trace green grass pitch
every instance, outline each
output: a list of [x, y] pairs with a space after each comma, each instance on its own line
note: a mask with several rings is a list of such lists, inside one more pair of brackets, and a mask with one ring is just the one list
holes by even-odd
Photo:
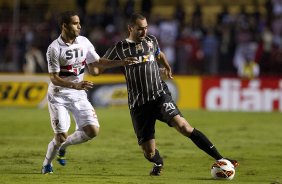
[[[100, 108], [96, 109], [101, 127], [99, 136], [92, 141], [82, 144], [69, 147], [67, 152], [68, 164], [63, 167], [54, 162], [54, 175], [44, 175], [40, 174], [41, 167], [47, 146], [53, 135], [49, 121], [49, 114], [47, 109], [20, 108], [0, 108], [0, 184], [65, 184], [88, 184], [92, 183], [103, 184], [199, 184], [220, 184], [224, 183], [245, 184], [282, 184], [282, 114], [278, 112], [269, 113], [223, 112], [212, 112], [200, 110], [182, 110], [183, 114], [192, 125], [206, 134], [224, 156], [236, 159], [241, 163], [236, 172], [235, 178], [231, 181], [220, 181], [212, 179], [210, 173], [210, 168], [214, 160], [201, 151], [188, 139], [179, 134], [175, 130], [160, 122], [157, 122], [156, 133], [157, 146], [165, 161], [165, 166], [161, 177], [152, 177], [148, 175], [152, 165], [143, 156], [135, 137], [127, 108]], [[71, 127], [70, 133], [74, 130], [74, 126]]]

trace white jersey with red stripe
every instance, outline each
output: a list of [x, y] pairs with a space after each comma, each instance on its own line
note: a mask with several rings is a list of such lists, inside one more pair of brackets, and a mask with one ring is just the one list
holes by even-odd
[[[83, 80], [86, 63], [87, 64], [98, 61], [101, 57], [97, 54], [93, 45], [86, 37], [82, 36], [78, 36], [75, 40], [73, 44], [68, 44], [64, 42], [60, 35], [57, 39], [52, 42], [49, 46], [46, 54], [48, 65], [48, 72], [53, 73], [58, 72], [60, 77], [68, 81], [75, 82], [79, 82]], [[53, 95], [59, 92], [63, 95], [75, 93], [78, 95], [85, 92], [82, 90], [78, 90], [57, 86], [50, 82], [48, 93]]]

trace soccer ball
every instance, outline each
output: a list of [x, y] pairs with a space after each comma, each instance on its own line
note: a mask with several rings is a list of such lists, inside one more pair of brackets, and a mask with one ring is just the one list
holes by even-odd
[[225, 159], [221, 159], [219, 160], [218, 160], [212, 165], [211, 170], [211, 174], [214, 179], [232, 180], [234, 178], [235, 174], [235, 170], [233, 165], [229, 160]]

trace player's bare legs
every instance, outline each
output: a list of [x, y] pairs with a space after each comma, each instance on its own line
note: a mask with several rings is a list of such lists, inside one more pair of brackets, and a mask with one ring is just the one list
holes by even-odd
[[155, 139], [151, 139], [141, 144], [141, 147], [144, 153], [145, 158], [151, 162], [155, 163], [154, 164], [153, 168], [150, 173], [150, 175], [155, 176], [159, 176], [161, 172], [163, 165], [163, 160], [160, 155], [159, 152], [156, 148], [156, 146]]
[[98, 127], [94, 125], [85, 125], [87, 126], [83, 127], [83, 131], [85, 132], [88, 137], [93, 138], [97, 136], [99, 132], [99, 127]]
[[66, 149], [68, 146], [82, 143], [87, 142], [87, 141], [92, 139], [98, 135], [99, 131], [99, 127], [98, 127], [94, 125], [87, 125], [83, 127], [81, 131], [80, 129], [77, 130], [72, 134], [68, 136], [64, 142], [63, 141], [61, 145], [59, 148], [58, 152], [58, 156], [57, 160], [59, 163], [60, 164], [64, 166], [66, 163], [66, 161], [64, 157], [65, 155]]
[[184, 118], [179, 115], [176, 115], [176, 116], [172, 118], [171, 122], [170, 122], [173, 127], [183, 135], [190, 138], [198, 147], [204, 151], [209, 155], [215, 159], [218, 160], [222, 158], [223, 158], [218, 152], [214, 145], [211, 142], [202, 132], [192, 127]]
[[65, 141], [68, 135], [68, 133], [66, 132], [62, 132], [64, 133], [59, 133], [55, 134], [55, 138], [56, 140], [59, 144], [60, 145]]
[[183, 135], [187, 137], [191, 137], [190, 136], [192, 133], [194, 129], [184, 118], [179, 115], [177, 115], [173, 118], [172, 118], [171, 122], [170, 122], [173, 127], [179, 132]]

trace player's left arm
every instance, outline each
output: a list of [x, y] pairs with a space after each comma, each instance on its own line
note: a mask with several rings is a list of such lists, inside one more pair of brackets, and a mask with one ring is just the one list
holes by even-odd
[[162, 74], [163, 72], [165, 76], [169, 79], [173, 79], [171, 67], [170, 66], [167, 59], [166, 58], [165, 54], [161, 51], [160, 50], [157, 56], [157, 60], [160, 64], [164, 66], [164, 69], [161, 69], [160, 71]]

